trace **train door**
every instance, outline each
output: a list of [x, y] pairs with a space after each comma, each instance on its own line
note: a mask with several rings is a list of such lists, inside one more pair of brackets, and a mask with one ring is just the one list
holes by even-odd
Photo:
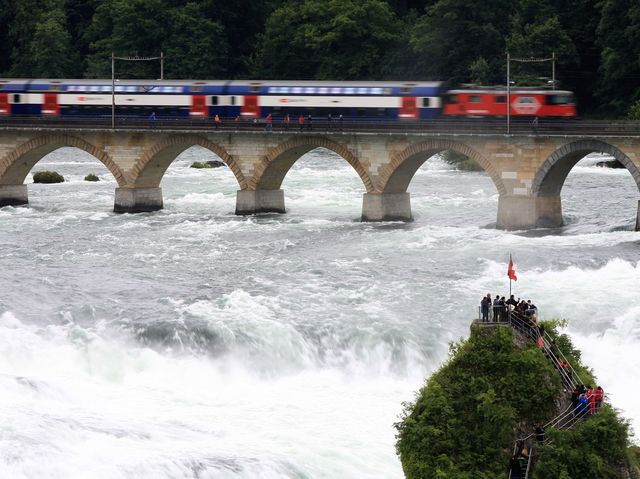
[[202, 117], [207, 116], [206, 96], [202, 95], [193, 95], [192, 97], [190, 113], [191, 116], [197, 116]]
[[41, 113], [44, 115], [56, 116], [59, 115], [60, 110], [58, 102], [58, 94], [54, 93], [45, 93], [43, 96], [43, 103]]
[[410, 119], [414, 119], [418, 118], [418, 110], [416, 102], [416, 97], [401, 97], [401, 105], [399, 113], [399, 118]]
[[260, 117], [259, 113], [258, 96], [250, 96], [248, 95], [243, 97], [244, 101], [241, 110], [241, 115], [243, 116], [256, 117]]
[[0, 93], [0, 115], [9, 115], [11, 112], [11, 110], [7, 93]]

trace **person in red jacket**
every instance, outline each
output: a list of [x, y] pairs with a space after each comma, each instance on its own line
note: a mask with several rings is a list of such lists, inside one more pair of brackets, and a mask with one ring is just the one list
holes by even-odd
[[298, 119], [298, 120], [300, 131], [302, 131], [304, 127], [305, 120], [303, 115], [301, 114]]
[[587, 386], [587, 393], [586, 393], [589, 403], [589, 412], [591, 415], [595, 414], [596, 410], [596, 401], [595, 399], [596, 395], [595, 391], [597, 390], [591, 388], [591, 386]]
[[598, 386], [594, 391], [595, 409], [596, 413], [600, 411], [599, 410], [604, 400], [604, 391], [602, 387]]

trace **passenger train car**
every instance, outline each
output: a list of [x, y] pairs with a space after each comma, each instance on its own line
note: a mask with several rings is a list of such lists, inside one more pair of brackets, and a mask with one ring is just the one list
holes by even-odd
[[[157, 118], [209, 118], [215, 116], [253, 119], [262, 118], [270, 113], [276, 117], [288, 114], [293, 118], [301, 114], [324, 117], [342, 115], [346, 119], [426, 120], [439, 117], [472, 116], [506, 116], [506, 93], [496, 89], [478, 90], [447, 90], [442, 82], [384, 82], [269, 81], [121, 80], [116, 82], [113, 96], [111, 80], [4, 79], [0, 79], [0, 116], [17, 115], [39, 115], [49, 117], [98, 117], [111, 115], [113, 100], [118, 116], [147, 117], [154, 111]], [[515, 116], [576, 116], [572, 92], [514, 89], [512, 93], [511, 114]]]

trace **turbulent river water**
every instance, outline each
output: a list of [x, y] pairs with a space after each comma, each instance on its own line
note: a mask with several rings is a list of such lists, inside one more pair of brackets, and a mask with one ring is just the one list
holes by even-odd
[[[58, 185], [29, 185], [30, 207], [0, 209], [0, 476], [15, 478], [402, 478], [402, 471], [394, 450], [394, 422], [427, 376], [447, 358], [448, 342], [466, 336], [482, 295], [508, 292], [507, 261], [511, 252], [517, 272], [516, 295], [534, 300], [544, 318], [568, 318], [568, 330], [617, 408], [640, 430], [638, 366], [640, 362], [640, 234], [632, 231], [639, 193], [629, 172], [594, 167], [597, 158], [586, 158], [573, 169], [562, 191], [566, 227], [555, 230], [508, 232], [494, 230], [498, 195], [488, 175], [456, 171], [434, 156], [418, 172], [410, 185], [414, 223], [365, 224], [358, 221], [364, 188], [353, 168], [328, 151], [315, 150], [298, 161], [284, 181], [287, 215], [233, 216], [237, 183], [228, 169], [199, 170], [188, 168], [192, 161], [214, 159], [207, 151], [193, 147], [174, 161], [162, 183], [166, 209], [155, 213], [131, 215], [111, 214], [115, 181], [99, 162], [76, 149], [60, 149], [42, 160], [34, 170], [55, 169], [68, 180]], [[82, 179], [92, 171], [103, 179], [91, 184]]]

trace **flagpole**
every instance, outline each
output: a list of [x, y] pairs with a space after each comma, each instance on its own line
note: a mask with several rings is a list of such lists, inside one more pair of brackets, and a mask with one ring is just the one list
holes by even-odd
[[[512, 278], [510, 274], [509, 276], [509, 300], [511, 299], [512, 293]], [[511, 304], [508, 305], [509, 317], [509, 323], [511, 323]], [[509, 265], [513, 264], [512, 263], [512, 256], [510, 253], [510, 258]]]

